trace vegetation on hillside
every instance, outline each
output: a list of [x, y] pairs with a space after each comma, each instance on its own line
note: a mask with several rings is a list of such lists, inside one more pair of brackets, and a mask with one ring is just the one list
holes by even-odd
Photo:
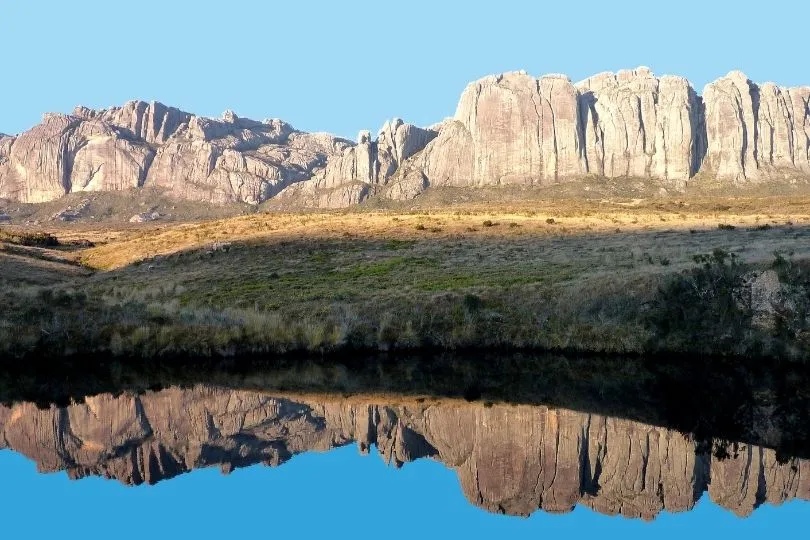
[[[30, 256], [19, 246], [0, 251], [0, 355], [14, 356], [100, 353], [124, 356], [217, 355], [268, 353], [475, 348], [569, 350], [604, 353], [664, 353], [764, 355], [803, 359], [807, 352], [806, 336], [810, 275], [802, 261], [810, 257], [810, 230], [798, 224], [810, 218], [806, 213], [780, 214], [733, 201], [728, 205], [691, 209], [683, 205], [660, 208], [644, 203], [607, 207], [579, 202], [566, 206], [558, 200], [544, 207], [454, 208], [425, 212], [364, 211], [297, 214], [257, 214], [204, 223], [129, 229], [122, 231], [54, 231], [62, 244], [77, 243], [80, 233], [93, 240], [95, 247], [39, 248]], [[768, 308], [768, 324], [763, 324], [761, 300], [750, 295], [752, 280], [768, 268], [778, 276], [777, 302]], [[794, 257], [772, 257], [775, 250]]]

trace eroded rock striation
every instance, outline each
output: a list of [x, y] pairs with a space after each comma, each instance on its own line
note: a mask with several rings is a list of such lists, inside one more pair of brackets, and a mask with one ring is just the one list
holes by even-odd
[[41, 472], [66, 470], [73, 479], [95, 474], [130, 484], [154, 483], [199, 467], [218, 466], [224, 471], [259, 463], [276, 466], [303, 451], [324, 451], [356, 441], [362, 453], [374, 445], [386, 461], [397, 466], [421, 458], [433, 458], [456, 470], [465, 496], [474, 504], [493, 512], [527, 515], [535, 511], [568, 512], [580, 503], [602, 513], [652, 519], [662, 511], [689, 511], [706, 490], [714, 502], [744, 517], [764, 502], [777, 504], [795, 498], [810, 499], [810, 463], [796, 458], [779, 464], [773, 451], [754, 445], [722, 443], [725, 458], [701, 451], [694, 441], [675, 431], [631, 421], [543, 406], [484, 405], [460, 402], [391, 404], [327, 398], [318, 400], [271, 396], [264, 393], [199, 386], [189, 389], [174, 388], [145, 394], [99, 395], [70, 406], [39, 409], [29, 402], [0, 408], [0, 448], [10, 448], [33, 459]]
[[276, 118], [262, 122], [239, 118], [228, 110], [220, 120], [198, 117], [158, 103], [131, 102], [122, 107], [97, 111], [80, 107], [70, 115], [46, 114], [41, 124], [13, 139], [6, 137], [0, 140], [0, 197], [27, 202], [42, 202], [56, 199], [70, 192], [85, 191], [116, 191], [148, 185], [164, 189], [174, 197], [218, 203], [237, 202], [257, 204], [271, 197], [291, 183], [310, 178], [314, 172], [325, 167], [330, 156], [340, 155], [350, 142], [325, 134], [302, 133]]
[[654, 75], [650, 69], [643, 67], [611, 73], [601, 73], [575, 84], [565, 75], [551, 74], [537, 78], [520, 71], [485, 77], [466, 86], [453, 117], [426, 129], [394, 119], [385, 123], [375, 137], [363, 130], [355, 143], [322, 133], [304, 133], [277, 119], [261, 122], [240, 118], [228, 110], [221, 119], [202, 118], [158, 103], [132, 102], [102, 111], [79, 107], [70, 115], [47, 114], [39, 125], [16, 137], [0, 136], [0, 197], [27, 202], [49, 201], [74, 191], [123, 190], [151, 184], [177, 197], [218, 203], [237, 202], [256, 204], [275, 198], [278, 203], [330, 207], [354, 205], [373, 195], [395, 199], [412, 199], [431, 186], [492, 186], [512, 184], [542, 186], [584, 178], [624, 178], [653, 182], [668, 190], [683, 191], [691, 181], [706, 179], [733, 187], [772, 181], [807, 181], [810, 177], [810, 87], [784, 88], [769, 82], [758, 86], [737, 70], [707, 85], [701, 97], [684, 77]]

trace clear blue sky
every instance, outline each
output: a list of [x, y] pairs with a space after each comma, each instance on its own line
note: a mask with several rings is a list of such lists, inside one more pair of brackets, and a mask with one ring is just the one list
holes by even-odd
[[490, 73], [523, 69], [535, 75], [562, 71], [576, 81], [599, 71], [649, 65], [656, 73], [686, 75], [700, 91], [706, 83], [734, 69], [742, 69], [755, 81], [771, 80], [784, 85], [810, 84], [810, 62], [806, 61], [810, 4], [807, 0], [768, 2], [681, 0], [677, 2], [635, 1], [567, 1], [543, 2], [504, 0], [494, 2], [422, 0], [397, 1], [252, 1], [242, 0], [185, 2], [161, 0], [116, 1], [0, 0], [0, 41], [3, 52], [0, 83], [0, 131], [16, 133], [39, 121], [42, 111], [70, 111], [77, 103], [100, 108], [134, 99], [157, 100], [203, 115], [218, 116], [227, 108], [251, 118], [280, 117], [301, 129], [330, 131], [354, 139], [359, 129], [377, 130], [388, 117], [399, 116], [418, 124], [431, 124], [453, 113], [459, 95], [468, 82]]
[[65, 473], [38, 475], [32, 462], [9, 451], [0, 451], [0, 476], [4, 489], [0, 490], [4, 538], [142, 539], [147, 538], [384, 538], [388, 540], [426, 538], [494, 539], [499, 538], [602, 538], [643, 539], [731, 538], [738, 540], [795, 536], [807, 528], [808, 503], [795, 501], [777, 507], [765, 505], [743, 520], [711, 503], [705, 496], [691, 513], [663, 514], [652, 522], [600, 515], [582, 506], [563, 516], [536, 512], [529, 519], [491, 514], [470, 505], [462, 494], [455, 472], [434, 461], [421, 460], [398, 469], [387, 467], [377, 455], [362, 457], [354, 445], [323, 454], [311, 453], [298, 456], [276, 469], [258, 466], [237, 470], [225, 477], [215, 468], [198, 470], [152, 486], [126, 487], [115, 481], [93, 478], [70, 482]]

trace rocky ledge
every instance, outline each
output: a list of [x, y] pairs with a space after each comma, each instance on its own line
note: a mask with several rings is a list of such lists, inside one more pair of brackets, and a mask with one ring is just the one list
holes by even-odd
[[810, 87], [786, 88], [771, 83], [755, 84], [737, 70], [706, 86], [701, 97], [684, 77], [657, 76], [644, 67], [615, 73], [602, 73], [575, 84], [563, 75], [531, 76], [521, 71], [489, 76], [467, 85], [453, 117], [425, 129], [395, 119], [385, 123], [375, 138], [366, 130], [353, 142], [322, 133], [304, 133], [277, 119], [259, 121], [243, 119], [228, 111], [219, 119], [204, 118], [157, 103], [129, 102], [123, 106], [98, 111], [78, 106], [71, 115], [46, 113], [41, 124], [17, 136], [0, 135], [0, 197], [23, 202], [51, 201], [71, 192], [128, 189], [149, 185], [164, 189], [174, 197], [215, 203], [240, 202], [256, 205], [273, 198], [279, 205], [338, 207], [356, 204], [373, 195], [395, 199], [413, 199], [430, 186], [548, 185], [587, 177], [647, 179], [675, 192], [703, 179], [734, 187], [772, 181], [803, 182], [810, 178]]

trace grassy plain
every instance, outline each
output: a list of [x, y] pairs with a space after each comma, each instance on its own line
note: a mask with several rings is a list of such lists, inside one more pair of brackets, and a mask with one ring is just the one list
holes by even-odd
[[[472, 347], [561, 349], [613, 353], [649, 353], [657, 338], [646, 314], [665, 282], [695, 267], [695, 256], [719, 249], [736, 255], [745, 266], [768, 266], [777, 252], [799, 262], [810, 258], [810, 196], [695, 198], [557, 199], [498, 202], [471, 200], [437, 208], [406, 206], [323, 212], [263, 212], [202, 222], [101, 225], [90, 223], [48, 225], [47, 232], [58, 238], [61, 246], [25, 246], [18, 235], [41, 231], [39, 227], [3, 227], [0, 245], [0, 355], [95, 352], [142, 356], [178, 354], [229, 355], [250, 352], [329, 351], [355, 348], [375, 350]], [[710, 343], [694, 343], [695, 351], [715, 352]]]

